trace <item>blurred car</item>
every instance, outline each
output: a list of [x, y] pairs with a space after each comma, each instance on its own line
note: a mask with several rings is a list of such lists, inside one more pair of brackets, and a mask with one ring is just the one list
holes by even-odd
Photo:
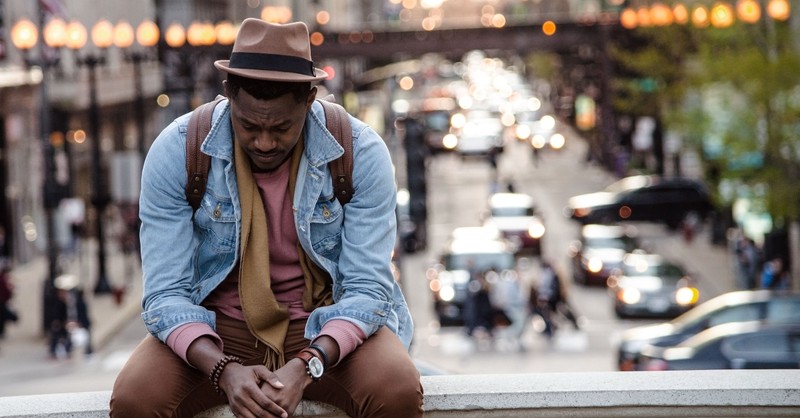
[[691, 218], [701, 220], [706, 218], [713, 209], [708, 191], [700, 181], [686, 178], [668, 178], [652, 175], [640, 175], [623, 178], [609, 185], [604, 191], [574, 196], [569, 199], [566, 211], [567, 216], [584, 224], [591, 223], [607, 224], [622, 221], [639, 221], [662, 222], [672, 228], [676, 228], [686, 219]]
[[766, 323], [757, 321], [733, 322], [719, 325], [705, 330], [674, 346], [669, 347], [649, 346], [642, 348], [640, 370], [654, 371], [669, 370], [747, 369], [800, 369], [800, 322], [782, 323]]
[[434, 98], [428, 98], [423, 101], [422, 115], [425, 128], [425, 139], [431, 154], [435, 154], [452, 151], [455, 145], [454, 138], [450, 133], [451, 129], [451, 118], [456, 107], [454, 99], [449, 97], [436, 97]]
[[456, 241], [503, 241], [504, 239], [502, 232], [494, 226], [488, 225], [483, 225], [481, 226], [470, 226], [453, 228], [449, 236], [449, 242]]
[[546, 231], [543, 221], [536, 213], [534, 200], [530, 195], [522, 193], [493, 193], [488, 200], [488, 211], [484, 218], [484, 224], [500, 231], [504, 237], [514, 244], [517, 253], [530, 253], [536, 255], [541, 255], [543, 238]]
[[640, 351], [646, 345], [665, 346], [672, 346], [710, 327], [726, 323], [758, 320], [783, 322], [788, 321], [800, 322], [800, 294], [762, 289], [730, 292], [720, 295], [697, 306], [669, 322], [632, 328], [625, 331], [622, 335], [618, 347], [617, 360], [619, 370], [635, 370], [638, 364]]
[[554, 117], [550, 115], [539, 116], [538, 112], [527, 111], [515, 114], [516, 122], [514, 132], [517, 139], [529, 143], [533, 148], [540, 149], [549, 148], [547, 149], [560, 150], [565, 146], [566, 141], [564, 136], [556, 131], [556, 121]]
[[568, 250], [568, 255], [571, 261], [573, 280], [577, 283], [588, 285], [606, 285], [606, 281], [613, 270], [620, 267], [624, 255], [641, 247], [636, 234], [636, 229], [629, 225], [611, 225], [589, 224], [581, 227], [579, 239], [570, 243]]
[[457, 134], [457, 143], [454, 150], [463, 156], [487, 156], [495, 152], [502, 152], [504, 144], [503, 132], [504, 128], [499, 116], [487, 111], [471, 111], [467, 115], [463, 126]]
[[615, 312], [618, 317], [642, 316], [657, 317], [674, 317], [685, 312], [693, 307], [699, 299], [699, 291], [694, 285], [693, 280], [683, 267], [657, 254], [650, 254], [637, 251], [625, 255], [619, 268], [615, 269], [609, 277], [607, 281], [608, 290], [613, 299]]
[[467, 287], [470, 279], [470, 271], [479, 271], [494, 270], [501, 273], [515, 269], [515, 258], [513, 248], [504, 240], [495, 240], [453, 239], [448, 244], [438, 263], [428, 269], [426, 275], [433, 298], [434, 308], [441, 326], [462, 325], [464, 321], [463, 314], [464, 304], [468, 295]]

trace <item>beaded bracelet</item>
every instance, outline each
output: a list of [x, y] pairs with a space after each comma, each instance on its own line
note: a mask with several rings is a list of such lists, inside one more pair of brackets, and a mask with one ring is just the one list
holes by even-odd
[[242, 360], [239, 357], [230, 355], [226, 355], [218, 360], [212, 369], [209, 378], [211, 382], [212, 386], [217, 394], [222, 394], [223, 392], [219, 386], [219, 380], [224, 369], [230, 362], [235, 362], [241, 364], [243, 364]]

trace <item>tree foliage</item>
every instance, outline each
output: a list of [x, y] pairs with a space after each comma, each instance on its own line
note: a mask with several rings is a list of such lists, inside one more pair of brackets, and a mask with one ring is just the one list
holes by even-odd
[[[756, 25], [738, 23], [727, 29], [706, 28], [702, 29], [679, 25], [636, 29], [615, 43], [611, 50], [619, 71], [614, 82], [616, 112], [632, 115], [650, 114], [662, 117], [667, 129], [681, 134], [685, 146], [695, 146], [721, 181], [755, 188], [767, 185], [764, 205], [773, 218], [780, 222], [800, 219], [800, 188], [795, 184], [800, 177], [800, 53], [789, 23], [763, 20]], [[655, 89], [647, 90], [641, 80], [651, 78]]]

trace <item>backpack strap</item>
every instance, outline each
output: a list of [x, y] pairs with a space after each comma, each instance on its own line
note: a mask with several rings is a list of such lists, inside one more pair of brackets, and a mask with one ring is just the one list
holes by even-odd
[[353, 196], [354, 190], [352, 185], [353, 157], [352, 129], [349, 120], [349, 115], [342, 106], [331, 101], [330, 96], [319, 100], [325, 110], [326, 125], [327, 129], [335, 137], [337, 141], [344, 149], [344, 153], [341, 157], [329, 162], [329, 169], [331, 174], [335, 196], [339, 201], [342, 206], [346, 205]]
[[216, 105], [225, 97], [220, 95], [214, 101], [203, 104], [193, 111], [190, 117], [186, 138], [186, 162], [187, 182], [185, 191], [186, 197], [194, 213], [199, 207], [205, 192], [210, 164], [210, 156], [201, 152], [200, 147], [202, 143], [208, 134], [211, 128], [213, 112]]

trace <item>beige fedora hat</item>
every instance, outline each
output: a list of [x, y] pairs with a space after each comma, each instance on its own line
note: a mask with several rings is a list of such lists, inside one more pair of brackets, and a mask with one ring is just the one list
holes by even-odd
[[308, 28], [304, 22], [296, 22], [284, 24], [275, 24], [255, 18], [247, 18], [242, 23], [236, 37], [229, 60], [218, 60], [214, 63], [215, 67], [222, 71], [248, 78], [265, 80], [295, 82], [310, 82], [322, 80], [328, 76], [327, 72], [315, 67], [311, 58]]

